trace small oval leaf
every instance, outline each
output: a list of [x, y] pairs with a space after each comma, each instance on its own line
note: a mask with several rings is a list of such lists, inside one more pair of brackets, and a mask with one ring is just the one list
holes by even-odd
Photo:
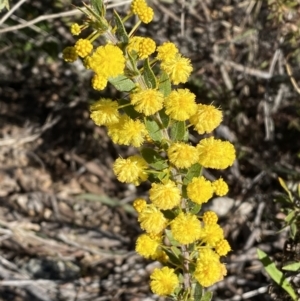
[[159, 84], [159, 91], [163, 93], [164, 97], [167, 97], [171, 92], [171, 83], [168, 75], [164, 72], [163, 72], [160, 77]]
[[113, 14], [114, 14], [114, 18], [116, 25], [117, 29], [116, 30], [116, 35], [118, 39], [122, 42], [126, 44], [128, 44], [129, 38], [127, 34], [126, 30], [122, 21], [120, 17], [116, 11], [114, 9]]
[[118, 91], [125, 92], [130, 92], [131, 90], [135, 88], [135, 83], [131, 80], [125, 76], [124, 75], [120, 75], [118, 76], [113, 78], [109, 78], [108, 80]]
[[141, 148], [141, 153], [142, 157], [146, 160], [147, 163], [157, 170], [162, 170], [168, 168], [168, 165], [165, 158], [164, 159], [161, 155], [151, 148], [143, 148], [142, 150]]
[[156, 76], [155, 76], [153, 71], [149, 63], [149, 59], [147, 58], [144, 62], [144, 70], [143, 74], [145, 82], [148, 88], [152, 89], [156, 89], [157, 87], [157, 83]]
[[148, 118], [145, 118], [145, 124], [148, 131], [149, 135], [153, 141], [157, 142], [161, 142], [163, 138], [163, 136], [160, 128], [156, 121], [152, 120], [150, 117], [146, 117]]
[[171, 133], [170, 133], [172, 141], [186, 141], [187, 139], [188, 131], [187, 133], [186, 125], [184, 121], [178, 121], [173, 124], [171, 128]]
[[286, 279], [282, 272], [277, 269], [274, 262], [273, 263], [269, 257], [268, 257], [266, 253], [259, 249], [257, 249], [258, 258], [262, 263], [266, 271], [271, 278], [289, 294], [293, 300], [297, 301], [297, 296], [291, 285]]

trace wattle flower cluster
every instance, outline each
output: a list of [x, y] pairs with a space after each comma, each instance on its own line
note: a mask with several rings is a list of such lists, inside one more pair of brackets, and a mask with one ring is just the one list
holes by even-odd
[[[197, 104], [195, 95], [190, 90], [183, 88], [172, 89], [172, 85], [186, 83], [192, 71], [190, 60], [181, 54], [175, 44], [168, 41], [157, 47], [151, 38], [128, 35], [119, 16], [114, 12], [114, 27], [103, 21], [105, 17], [105, 8], [99, 10], [100, 5], [86, 11], [94, 31], [87, 39], [79, 39], [74, 46], [68, 47], [62, 53], [66, 62], [73, 62], [80, 57], [86, 69], [93, 71], [92, 86], [95, 90], [102, 90], [110, 83], [123, 94], [122, 98], [115, 100], [101, 97], [90, 106], [90, 116], [97, 126], [106, 126], [108, 135], [115, 144], [133, 146], [139, 148], [140, 154], [124, 158], [118, 158], [113, 165], [113, 171], [120, 182], [138, 185], [145, 181], [151, 182], [148, 199], [136, 199], [133, 204], [138, 216], [138, 221], [144, 233], [139, 236], [136, 243], [136, 251], [145, 258], [159, 261], [165, 266], [152, 272], [150, 285], [153, 292], [163, 296], [169, 295], [175, 298], [187, 293], [193, 296], [193, 290], [189, 283], [195, 283], [203, 287], [207, 287], [222, 279], [226, 274], [226, 267], [220, 260], [220, 256], [225, 256], [231, 249], [224, 237], [223, 230], [217, 223], [218, 217], [213, 211], [201, 212], [201, 206], [216, 196], [225, 196], [228, 192], [228, 186], [222, 178], [212, 182], [203, 176], [203, 168], [224, 169], [232, 165], [235, 159], [235, 151], [232, 143], [214, 138], [211, 134], [222, 121], [222, 112], [213, 105]], [[149, 23], [153, 17], [153, 11], [144, 0], [133, 0], [129, 17], [134, 14], [144, 23]], [[201, 135], [206, 134], [195, 146], [189, 142], [189, 129], [193, 129]], [[70, 31], [76, 36], [90, 24], [79, 25], [73, 24]], [[106, 39], [106, 44], [94, 48], [94, 40], [100, 35]], [[95, 25], [99, 23], [99, 31]]]

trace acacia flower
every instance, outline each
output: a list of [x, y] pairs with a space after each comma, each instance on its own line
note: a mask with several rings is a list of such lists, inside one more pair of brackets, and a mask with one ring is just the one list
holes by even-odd
[[143, 113], [147, 116], [153, 115], [157, 112], [162, 109], [163, 105], [163, 95], [160, 91], [152, 89], [146, 89], [133, 94], [131, 94], [131, 103], [134, 107], [137, 112]]
[[198, 204], [202, 204], [207, 202], [213, 195], [213, 188], [210, 181], [206, 180], [203, 176], [199, 177], [194, 177], [191, 182], [187, 185], [187, 194], [190, 199], [194, 202]]
[[91, 105], [90, 106], [90, 110], [91, 114], [90, 115], [91, 119], [95, 122], [95, 124], [99, 126], [117, 123], [119, 119], [118, 104], [117, 102], [110, 99], [101, 98], [101, 99]]
[[216, 244], [215, 249], [218, 255], [223, 256], [227, 255], [228, 252], [231, 251], [231, 248], [227, 240], [223, 239], [224, 240], [221, 240]]
[[223, 239], [224, 239], [223, 230], [218, 224], [206, 224], [202, 229], [201, 234], [199, 239], [203, 242], [212, 247], [215, 247], [218, 242]]
[[122, 51], [116, 45], [108, 44], [104, 46], [99, 46], [90, 57], [89, 62], [90, 67], [95, 73], [104, 77], [107, 79], [111, 77], [113, 78], [119, 75], [123, 74], [125, 66], [125, 58]]
[[114, 143], [122, 145], [131, 145], [137, 147], [141, 146], [143, 144], [146, 134], [148, 133], [146, 129], [145, 124], [138, 120], [132, 120], [129, 116], [125, 115], [120, 115], [119, 122], [107, 126], [108, 128], [108, 134]]
[[186, 83], [193, 69], [189, 59], [188, 59], [184, 57], [179, 54], [178, 53], [175, 57], [175, 58], [161, 62], [161, 69], [166, 72], [170, 79], [173, 84], [177, 85], [180, 83]]
[[188, 168], [192, 165], [196, 163], [198, 160], [198, 152], [196, 148], [192, 146], [182, 142], [172, 143], [167, 152], [170, 161], [175, 167], [180, 168]]
[[171, 231], [173, 236], [175, 240], [182, 244], [189, 244], [195, 242], [200, 236], [202, 229], [201, 231], [201, 226], [200, 222], [195, 215], [189, 213], [185, 214], [186, 213], [181, 212], [176, 218], [172, 220], [171, 225]]
[[143, 39], [143, 37], [138, 36], [134, 36], [129, 38], [129, 42], [127, 46], [127, 51], [130, 53], [134, 51], [135, 52], [138, 54], [139, 50], [139, 45], [140, 43]]
[[127, 183], [132, 183], [137, 186], [142, 182], [147, 180], [148, 176], [147, 172], [146, 171], [148, 167], [147, 163], [142, 157], [138, 156], [134, 155], [136, 156], [131, 156], [126, 159], [120, 158], [116, 159], [113, 166], [113, 170], [117, 178], [120, 182]]
[[79, 24], [75, 23], [73, 23], [72, 25], [71, 23], [70, 30], [71, 34], [75, 36], [79, 35], [81, 32], [81, 28]]
[[172, 59], [174, 59], [177, 53], [178, 53], [178, 49], [174, 43], [170, 42], [166, 42], [159, 46], [157, 48], [157, 59], [162, 61], [166, 61]]
[[79, 56], [83, 58], [90, 54], [91, 53], [93, 49], [93, 46], [89, 39], [80, 39], [75, 43], [74, 47], [77, 54]]
[[148, 234], [143, 234], [139, 236], [136, 242], [136, 246], [135, 249], [138, 254], [145, 258], [149, 258], [155, 255], [158, 247], [159, 247], [161, 240], [162, 239], [155, 239], [151, 238]]
[[232, 165], [235, 159], [235, 150], [233, 146], [230, 142], [226, 141], [222, 141], [213, 137], [209, 137], [202, 140], [198, 143], [197, 147], [199, 154], [199, 162], [203, 167], [207, 168], [220, 169], [224, 169]]
[[141, 198], [138, 198], [134, 200], [133, 205], [134, 209], [139, 213], [147, 206], [147, 204], [146, 200]]
[[95, 74], [92, 78], [91, 82], [93, 89], [100, 91], [104, 89], [107, 85], [107, 78], [101, 75]]
[[227, 194], [229, 190], [227, 183], [221, 178], [213, 182], [212, 183], [212, 184], [215, 194], [219, 196], [223, 196]]
[[145, 0], [133, 0], [131, 4], [131, 9], [134, 14], [136, 14], [143, 23], [147, 24], [151, 22], [153, 18], [154, 14], [153, 9], [148, 6]]
[[188, 89], [179, 89], [171, 92], [168, 97], [165, 98], [164, 105], [166, 109], [166, 114], [170, 116], [172, 119], [180, 121], [184, 121], [190, 118], [195, 113], [197, 109], [197, 105], [195, 101], [195, 94], [191, 93]]
[[204, 287], [208, 287], [219, 281], [221, 281], [226, 274], [227, 273], [226, 268], [224, 264], [220, 263], [219, 258], [219, 256], [211, 250], [209, 249], [201, 249], [199, 253], [199, 256], [196, 263], [196, 268], [194, 274], [194, 276], [199, 283]]
[[172, 209], [177, 206], [179, 205], [181, 198], [180, 190], [176, 185], [176, 183], [170, 180], [169, 180], [165, 183], [152, 183], [151, 188], [149, 191], [149, 197], [153, 204], [157, 207], [162, 210]]
[[165, 266], [166, 267], [164, 267], [160, 269], [156, 268], [153, 272], [150, 277], [151, 281], [150, 280], [150, 285], [152, 292], [160, 296], [164, 296], [172, 294], [174, 291], [179, 285], [179, 280], [173, 269], [170, 268]]
[[158, 234], [162, 232], [165, 228], [167, 224], [167, 220], [159, 209], [152, 204], [151, 204], [149, 205], [148, 205], [140, 212], [138, 216], [138, 220], [140, 223], [141, 228], [147, 232], [148, 233], [154, 234]]
[[198, 104], [197, 109], [193, 116], [191, 116], [189, 120], [191, 124], [195, 127], [196, 131], [200, 134], [208, 133], [212, 132], [215, 128], [219, 126], [222, 120], [222, 112], [215, 107], [211, 105]]
[[216, 224], [218, 220], [218, 217], [216, 213], [212, 211], [208, 211], [203, 214], [203, 219], [202, 219], [205, 225], [209, 225]]
[[142, 39], [139, 44], [139, 47], [138, 54], [141, 59], [145, 59], [146, 58], [150, 55], [155, 52], [156, 46], [155, 41], [149, 38], [142, 38]]
[[71, 46], [67, 47], [63, 50], [63, 59], [67, 62], [72, 63], [78, 59], [78, 54], [76, 52], [75, 48]]

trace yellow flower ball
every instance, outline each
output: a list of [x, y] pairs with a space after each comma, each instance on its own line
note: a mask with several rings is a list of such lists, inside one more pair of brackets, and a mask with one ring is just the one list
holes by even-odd
[[154, 14], [153, 9], [148, 6], [145, 0], [133, 0], [131, 4], [131, 8], [132, 12], [138, 16], [143, 23], [147, 24], [151, 22], [153, 18]]
[[222, 120], [222, 112], [215, 107], [211, 105], [198, 104], [197, 107], [195, 114], [191, 116], [189, 120], [192, 125], [194, 126], [196, 131], [200, 134], [209, 133], [219, 126]]
[[134, 209], [139, 213], [147, 206], [147, 204], [146, 200], [141, 198], [138, 198], [134, 200], [133, 205]]
[[224, 239], [223, 229], [217, 224], [206, 224], [202, 229], [201, 234], [199, 239], [204, 243], [208, 245], [208, 246], [215, 247], [218, 242], [223, 239]]
[[160, 91], [152, 89], [145, 89], [147, 90], [142, 90], [136, 93], [131, 94], [131, 103], [134, 107], [136, 111], [144, 114], [147, 116], [153, 115], [154, 114], [163, 108], [163, 102], [164, 98], [162, 93]]
[[70, 30], [71, 34], [75, 36], [80, 34], [81, 32], [81, 28], [79, 24], [75, 23], [74, 23], [70, 26]]
[[231, 248], [227, 240], [223, 239], [224, 240], [221, 240], [216, 244], [215, 249], [218, 254], [218, 255], [223, 256], [227, 255], [228, 252], [231, 251]]
[[166, 72], [170, 79], [173, 84], [177, 85], [180, 83], [186, 83], [190, 75], [193, 70], [193, 68], [190, 62], [190, 60], [178, 54], [175, 57], [175, 58], [161, 62], [161, 69]]
[[113, 124], [118, 122], [120, 116], [118, 110], [118, 104], [117, 102], [110, 99], [101, 98], [101, 99], [91, 105], [90, 106], [90, 110], [91, 114], [90, 115], [91, 119], [95, 122], [95, 124], [99, 126]]
[[232, 165], [235, 159], [235, 150], [233, 146], [230, 142], [226, 141], [222, 141], [213, 137], [209, 137], [211, 138], [206, 138], [200, 141], [196, 147], [197, 147], [199, 155], [199, 164], [206, 168], [220, 169], [224, 169]]
[[166, 42], [159, 46], [157, 48], [157, 59], [163, 61], [174, 59], [177, 53], [178, 53], [178, 49], [174, 43], [170, 42]]
[[152, 204], [148, 205], [140, 212], [138, 216], [138, 220], [142, 229], [151, 234], [158, 234], [162, 232], [164, 230], [167, 225], [167, 220], [159, 209]]
[[92, 77], [91, 84], [93, 88], [94, 89], [100, 91], [104, 89], [107, 85], [107, 79], [104, 77], [100, 75], [96, 74]]
[[160, 243], [160, 240], [155, 239], [151, 238], [148, 234], [143, 234], [139, 236], [136, 242], [136, 246], [135, 249], [138, 254], [145, 258], [149, 258], [155, 255], [158, 247], [159, 247]]
[[114, 143], [122, 145], [130, 145], [136, 147], [140, 147], [143, 143], [148, 132], [147, 132], [145, 124], [139, 120], [132, 120], [129, 116], [125, 115], [121, 115], [118, 122], [110, 125], [107, 125], [108, 129], [108, 135]]
[[149, 38], [144, 38], [140, 41], [139, 46], [139, 48], [138, 53], [140, 58], [143, 59], [147, 58], [149, 56], [153, 53], [155, 52], [156, 46], [155, 41]]
[[126, 159], [120, 158], [118, 158], [115, 162], [113, 166], [113, 170], [117, 178], [120, 182], [127, 183], [132, 183], [137, 186], [142, 182], [147, 180], [148, 176], [147, 171], [148, 165], [146, 161], [141, 157], [134, 155], [136, 156], [131, 156]]
[[195, 215], [193, 215], [189, 213], [185, 214], [186, 213], [179, 213], [179, 214], [176, 218], [172, 220], [171, 225], [171, 231], [173, 236], [175, 240], [182, 244], [189, 244], [194, 242], [199, 239], [201, 232], [201, 226], [200, 222]]
[[226, 274], [227, 273], [226, 268], [224, 264], [220, 263], [220, 261], [213, 257], [202, 256], [201, 252], [200, 254], [196, 264], [196, 268], [194, 274], [195, 279], [204, 287], [208, 287], [219, 281], [221, 281]]
[[172, 269], [168, 267], [164, 267], [160, 269], [156, 268], [153, 272], [150, 277], [151, 281], [150, 280], [150, 285], [152, 292], [160, 296], [164, 296], [171, 295], [179, 285], [179, 280], [173, 269]]
[[227, 194], [229, 190], [227, 183], [221, 178], [217, 180], [212, 183], [213, 188], [216, 195], [221, 196], [223, 196]]
[[162, 210], [165, 210], [172, 209], [180, 204], [181, 197], [180, 190], [176, 185], [176, 183], [170, 180], [165, 183], [152, 183], [151, 188], [149, 191], [149, 197], [153, 204], [157, 207]]
[[206, 180], [203, 176], [199, 177], [194, 177], [191, 182], [187, 185], [187, 194], [191, 201], [192, 201], [198, 204], [202, 204], [207, 202], [213, 195], [213, 188], [210, 181]]
[[74, 47], [77, 54], [79, 56], [83, 58], [90, 54], [91, 53], [93, 49], [93, 46], [89, 39], [80, 39], [75, 43]]
[[216, 213], [212, 211], [208, 211], [203, 214], [203, 222], [207, 225], [209, 225], [216, 224], [218, 220], [218, 217]]
[[78, 54], [76, 52], [75, 48], [71, 46], [70, 47], [66, 47], [63, 51], [63, 59], [67, 62], [71, 63], [75, 62], [78, 58]]
[[192, 146], [182, 142], [177, 142], [179, 143], [175, 143], [171, 144], [171, 145], [167, 151], [168, 156], [170, 161], [175, 167], [180, 168], [188, 168], [192, 165], [196, 163], [198, 160], [199, 155], [197, 150], [196, 148]]
[[195, 94], [191, 93], [188, 89], [179, 89], [171, 92], [168, 97], [165, 98], [164, 105], [166, 110], [166, 114], [170, 116], [172, 119], [180, 121], [184, 121], [190, 118], [195, 113], [197, 109], [197, 105], [195, 101]]
[[113, 78], [124, 73], [125, 63], [125, 58], [122, 51], [119, 47], [109, 44], [104, 45], [106, 46], [99, 46], [93, 53], [90, 57], [89, 61], [89, 65], [92, 70], [97, 74], [107, 79], [111, 77]]

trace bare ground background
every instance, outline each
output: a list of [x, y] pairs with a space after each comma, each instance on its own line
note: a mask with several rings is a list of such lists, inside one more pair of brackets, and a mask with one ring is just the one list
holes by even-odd
[[[132, 154], [135, 150], [112, 145], [102, 128], [96, 127], [89, 118], [88, 103], [104, 95], [115, 95], [113, 89], [98, 93], [89, 88], [90, 75], [79, 64], [67, 65], [61, 59], [61, 50], [75, 41], [68, 31], [70, 23], [79, 19], [79, 15], [50, 19], [16, 31], [2, 32], [8, 28], [43, 15], [65, 12], [74, 8], [68, 0], [45, 1], [32, 0], [25, 3], [0, 25], [0, 281], [0, 300], [49, 301], [73, 300], [89, 301], [136, 301], [165, 300], [151, 294], [148, 287], [148, 275], [157, 264], [142, 259], [134, 253], [135, 240], [140, 232], [131, 204], [136, 197], [146, 194], [147, 186], [135, 187], [118, 183], [110, 169], [117, 156]], [[278, 234], [284, 216], [273, 200], [281, 190], [276, 177], [282, 177], [294, 187], [299, 181], [300, 121], [299, 117], [300, 99], [296, 84], [299, 77], [299, 32], [300, 4], [296, 0], [294, 10], [286, 6], [287, 1], [277, 1], [281, 6], [270, 6], [271, 1], [238, 0], [168, 1], [148, 0], [156, 13], [154, 22], [139, 29], [138, 34], [152, 36], [159, 44], [167, 40], [175, 42], [184, 54], [192, 60], [194, 67], [193, 76], [187, 85], [196, 95], [199, 102], [220, 106], [224, 113], [224, 121], [214, 135], [234, 142], [239, 157], [233, 167], [223, 172], [207, 171], [207, 176], [212, 179], [222, 174], [230, 186], [228, 198], [217, 199], [212, 203], [219, 211], [221, 223], [233, 250], [226, 258], [228, 274], [224, 281], [211, 288], [215, 293], [214, 300], [271, 300], [268, 288], [270, 282], [256, 256], [256, 248], [260, 248], [271, 255], [281, 254], [287, 235], [286, 230]], [[114, 0], [120, 13], [128, 10], [129, 5]], [[293, 86], [286, 69], [291, 69], [295, 82]], [[200, 138], [194, 133], [192, 139], [195, 143]], [[276, 300], [287, 300], [282, 294]], [[282, 20], [277, 19], [282, 11]], [[274, 7], [277, 13], [272, 17]], [[2, 11], [0, 21], [6, 12]]]

